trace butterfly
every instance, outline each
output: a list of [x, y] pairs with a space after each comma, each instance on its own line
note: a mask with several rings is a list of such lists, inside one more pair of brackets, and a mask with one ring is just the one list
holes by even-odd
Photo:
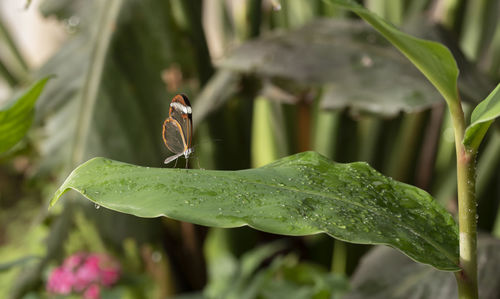
[[186, 169], [188, 161], [187, 160], [189, 156], [194, 150], [191, 146], [193, 136], [192, 113], [192, 109], [188, 97], [183, 94], [178, 94], [171, 101], [169, 109], [169, 117], [163, 122], [163, 140], [166, 146], [174, 155], [166, 158], [164, 163], [167, 164], [177, 159], [183, 155], [186, 160]]

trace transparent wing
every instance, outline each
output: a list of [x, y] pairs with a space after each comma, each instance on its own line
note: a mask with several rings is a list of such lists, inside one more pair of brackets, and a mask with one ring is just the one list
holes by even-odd
[[192, 119], [190, 114], [186, 114], [179, 111], [175, 109], [171, 109], [170, 113], [170, 118], [171, 118], [177, 121], [180, 125], [181, 126], [184, 139], [186, 142], [186, 149], [191, 147], [192, 137]]
[[165, 120], [163, 127], [163, 139], [166, 146], [170, 151], [176, 154], [182, 154], [188, 146], [185, 141], [185, 137], [183, 135], [181, 126], [178, 121], [170, 117]]
[[178, 153], [178, 154], [168, 157], [165, 159], [164, 164], [168, 164], [173, 161], [177, 159], [184, 154], [182, 153]]

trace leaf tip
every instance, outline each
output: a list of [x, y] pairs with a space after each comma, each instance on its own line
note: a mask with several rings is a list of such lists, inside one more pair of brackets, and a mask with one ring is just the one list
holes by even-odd
[[35, 86], [45, 86], [45, 85], [49, 80], [54, 79], [58, 76], [54, 74], [50, 74], [38, 80], [34, 85]]
[[[61, 188], [57, 190], [53, 197], [51, 199], [49, 205], [49, 209], [53, 207], [57, 202], [59, 199], [68, 189], [63, 186]], [[62, 189], [63, 188], [65, 189]]]

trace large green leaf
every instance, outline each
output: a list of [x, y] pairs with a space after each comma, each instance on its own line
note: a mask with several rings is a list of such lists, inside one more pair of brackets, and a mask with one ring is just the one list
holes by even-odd
[[458, 100], [457, 82], [458, 74], [458, 70], [456, 62], [448, 49], [442, 45], [438, 43], [416, 38], [401, 31], [380, 17], [351, 0], [323, 0], [329, 3], [339, 5], [352, 11], [369, 23], [406, 56], [427, 78], [438, 90], [443, 96], [449, 105], [456, 105]]
[[415, 187], [395, 181], [382, 175], [363, 162], [344, 164], [335, 163], [314, 152], [305, 152], [282, 159], [261, 168], [233, 171], [166, 169], [142, 167], [102, 158], [94, 158], [76, 168], [59, 189], [52, 200], [51, 206], [68, 190], [73, 189], [79, 192], [97, 205], [141, 217], [152, 217], [165, 216], [180, 220], [213, 227], [236, 227], [246, 225], [267, 232], [288, 235], [305, 235], [323, 232], [345, 241], [367, 244], [386, 244], [399, 249], [417, 261], [432, 265], [439, 269], [453, 271], [458, 270], [458, 232], [456, 224], [450, 215], [432, 199], [429, 194]]
[[[457, 286], [455, 277], [449, 273], [438, 271], [426, 265], [413, 263], [408, 258], [394, 250], [386, 247], [377, 247], [367, 254], [363, 258], [351, 279], [351, 285], [352, 291], [345, 295], [343, 299], [361, 299], [365, 298], [378, 299], [392, 299], [396, 298], [407, 299], [420, 299], [429, 298], [452, 299], [458, 298]], [[500, 262], [500, 240], [481, 234], [478, 240], [478, 271], [479, 297], [483, 299], [493, 299], [500, 298], [500, 285], [498, 281], [500, 270], [498, 266]]]
[[7, 151], [24, 137], [30, 127], [33, 120], [35, 103], [50, 77], [45, 78], [40, 80], [33, 85], [28, 91], [18, 98], [6, 103], [7, 104], [0, 108], [0, 153]]
[[[255, 74], [261, 78], [278, 78], [282, 88], [296, 95], [297, 86], [328, 85], [321, 102], [321, 109], [336, 109], [348, 107], [357, 111], [365, 111], [392, 117], [403, 111], [409, 113], [427, 109], [441, 100], [440, 95], [422, 74], [397, 50], [372, 28], [367, 24], [358, 20], [320, 19], [298, 29], [289, 31], [276, 31], [260, 38], [248, 41], [232, 52], [220, 62], [219, 66], [223, 68], [249, 74]], [[276, 100], [277, 96], [269, 95]]]
[[472, 149], [477, 149], [485, 134], [491, 124], [496, 118], [500, 116], [500, 83], [490, 94], [487, 98], [477, 105], [472, 113], [471, 118], [471, 123], [466, 130], [463, 142], [466, 146]]

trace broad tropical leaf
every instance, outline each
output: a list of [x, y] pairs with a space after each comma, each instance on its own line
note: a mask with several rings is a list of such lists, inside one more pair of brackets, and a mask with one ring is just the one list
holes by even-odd
[[[389, 248], [379, 247], [366, 254], [351, 279], [351, 285], [352, 291], [345, 295], [344, 299], [358, 299], [369, 298], [380, 299], [393, 298], [416, 299], [429, 298], [452, 299], [458, 298], [456, 280], [452, 274], [438, 271], [428, 266], [411, 262], [407, 257]], [[500, 256], [500, 240], [484, 235], [478, 238], [478, 271], [479, 297], [485, 299], [494, 299], [500, 297], [500, 287], [498, 283]]]
[[395, 181], [382, 175], [363, 162], [347, 164], [334, 163], [314, 152], [306, 152], [284, 158], [261, 168], [236, 171], [223, 171], [151, 168], [137, 166], [102, 158], [94, 158], [76, 168], [59, 189], [51, 202], [52, 206], [67, 190], [74, 189], [96, 204], [117, 211], [143, 217], [166, 216], [175, 219], [213, 227], [236, 227], [246, 225], [267, 232], [288, 235], [306, 235], [324, 232], [336, 238], [350, 242], [366, 244], [386, 244], [399, 249], [417, 261], [432, 265], [439, 269], [453, 271], [458, 270], [458, 232], [456, 224], [449, 213], [439, 206], [428, 193], [415, 187]]
[[294, 95], [298, 85], [309, 89], [311, 85], [328, 85], [327, 90], [322, 98], [321, 107], [325, 109], [340, 109], [345, 107], [386, 116], [394, 116], [401, 112], [411, 113], [428, 108], [442, 99], [439, 93], [409, 61], [371, 27], [363, 22], [355, 20], [321, 19], [295, 30], [289, 31], [277, 31], [257, 39], [248, 41], [228, 55], [219, 65], [220, 67], [265, 78], [279, 79], [281, 87]]
[[437, 89], [448, 103], [448, 105], [456, 105], [459, 99], [458, 95], [457, 86], [458, 70], [456, 62], [451, 53], [447, 48], [438, 43], [416, 38], [401, 31], [394, 26], [375, 14], [366, 9], [362, 6], [351, 0], [324, 0], [328, 3], [339, 5], [354, 12], [369, 23], [406, 56], [427, 78]]

